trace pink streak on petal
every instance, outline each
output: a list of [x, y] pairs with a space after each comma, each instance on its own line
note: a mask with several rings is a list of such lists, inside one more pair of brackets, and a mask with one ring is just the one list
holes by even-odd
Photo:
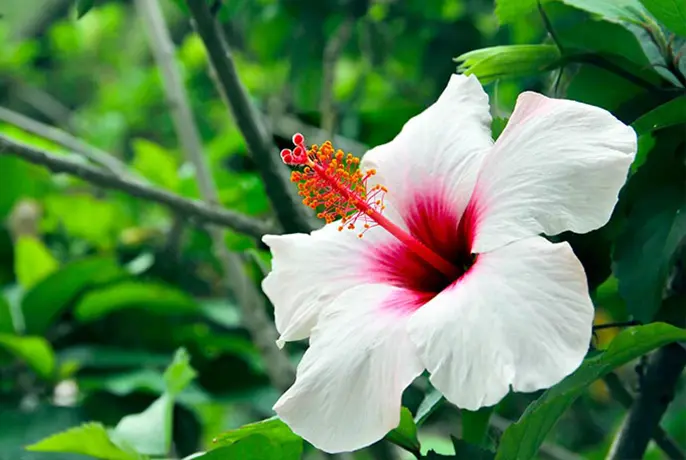
[[402, 291], [395, 291], [382, 303], [381, 307], [382, 311], [389, 312], [403, 316], [410, 315], [434, 297], [435, 294], [408, 290]]

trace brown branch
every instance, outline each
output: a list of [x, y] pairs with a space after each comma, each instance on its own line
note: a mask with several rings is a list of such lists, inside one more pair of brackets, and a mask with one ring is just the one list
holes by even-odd
[[249, 96], [239, 77], [231, 52], [220, 26], [212, 15], [206, 0], [186, 0], [192, 17], [193, 26], [205, 45], [219, 90], [230, 109], [264, 181], [265, 189], [280, 222], [286, 232], [307, 232], [313, 229], [310, 213], [301, 203], [294, 188], [290, 182], [288, 168], [282, 163], [278, 154], [278, 150], [259, 113], [250, 101]]
[[653, 355], [640, 384], [640, 392], [632, 405], [629, 413], [623, 424], [619, 434], [614, 442], [608, 459], [615, 460], [642, 458], [650, 440], [654, 437], [661, 419], [674, 396], [674, 390], [680, 376], [686, 365], [686, 350], [680, 345], [676, 343], [662, 348]]
[[[652, 436], [653, 440], [662, 451], [667, 455], [669, 459], [676, 460], [686, 460], [686, 455], [669, 435], [658, 425], [654, 431]], [[628, 409], [631, 408], [634, 402], [634, 398], [624, 386], [616, 373], [612, 372], [603, 378], [613, 398], [619, 402], [623, 406]]]
[[11, 139], [4, 135], [0, 134], [0, 155], [9, 155], [17, 157], [34, 164], [41, 165], [56, 173], [67, 173], [100, 187], [123, 192], [127, 194], [167, 206], [173, 211], [201, 223], [210, 223], [229, 228], [237, 232], [246, 234], [258, 238], [267, 233], [279, 233], [278, 229], [264, 222], [233, 211], [226, 210], [216, 206], [212, 206], [198, 201], [184, 198], [155, 187], [122, 177], [94, 166], [50, 153]]
[[0, 120], [20, 128], [23, 130], [49, 140], [74, 152], [80, 154], [111, 172], [120, 175], [128, 175], [130, 174], [125, 163], [112, 155], [86, 143], [66, 132], [52, 126], [41, 123], [26, 116], [3, 107], [0, 107]]
[[[141, 16], [146, 23], [146, 29], [155, 60], [162, 73], [165, 90], [176, 132], [188, 161], [195, 167], [198, 184], [204, 201], [215, 204], [219, 201], [217, 188], [204, 155], [202, 143], [175, 57], [174, 46], [159, 5], [158, 0], [136, 0], [135, 4]], [[275, 387], [284, 390], [291, 385], [295, 377], [293, 369], [285, 352], [276, 346], [277, 332], [266, 312], [265, 300], [246, 273], [239, 255], [230, 252], [225, 243], [223, 230], [213, 226], [209, 230], [213, 243], [213, 247], [224, 273], [223, 281], [224, 287], [233, 292], [237, 298], [243, 324], [249, 332], [264, 361], [267, 373]]]

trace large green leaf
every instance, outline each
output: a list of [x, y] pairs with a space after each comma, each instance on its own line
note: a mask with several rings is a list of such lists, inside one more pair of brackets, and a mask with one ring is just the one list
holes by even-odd
[[49, 343], [42, 337], [23, 336], [19, 336], [8, 334], [0, 334], [0, 347], [23, 361], [28, 365], [39, 375], [49, 380], [54, 377], [56, 361], [53, 350]]
[[109, 437], [106, 428], [98, 423], [87, 423], [82, 425], [51, 436], [26, 447], [27, 450], [36, 452], [73, 453], [91, 456], [98, 459], [109, 460], [139, 460], [142, 458], [133, 452], [124, 450], [119, 447], [112, 442]]
[[686, 340], [686, 331], [663, 323], [655, 323], [648, 325], [629, 328], [617, 335], [606, 351], [600, 353], [594, 357], [586, 360], [576, 371], [561, 382], [548, 390], [538, 399], [528, 407], [520, 419], [506, 430], [501, 439], [496, 460], [527, 460], [535, 458], [536, 453], [548, 434], [562, 414], [585, 390], [590, 384], [617, 368], [657, 348], [673, 342]]
[[627, 201], [628, 214], [624, 229], [616, 241], [614, 255], [614, 272], [619, 281], [619, 291], [626, 302], [628, 312], [636, 319], [643, 322], [650, 322], [660, 307], [663, 292], [670, 269], [674, 264], [677, 249], [686, 236], [686, 168], [684, 164], [684, 142], [678, 142], [678, 136], [672, 138], [669, 131], [661, 134], [645, 162], [630, 180], [623, 200]]
[[198, 306], [192, 298], [182, 291], [168, 285], [135, 281], [125, 281], [120, 283], [89, 291], [83, 297], [76, 306], [74, 312], [76, 318], [83, 322], [94, 321], [119, 310], [131, 308], [143, 308], [148, 311], [163, 314], [187, 314], [199, 312]]
[[385, 439], [397, 445], [410, 452], [419, 453], [421, 448], [417, 435], [417, 427], [413, 419], [412, 413], [406, 407], [402, 407], [401, 412], [400, 421], [398, 427], [391, 431], [386, 435]]
[[273, 417], [262, 421], [245, 425], [237, 429], [225, 433], [217, 437], [214, 444], [218, 447], [230, 446], [253, 435], [260, 435], [266, 437], [272, 443], [278, 446], [284, 460], [293, 459], [299, 459], [302, 452], [302, 440], [299, 436], [295, 435], [287, 425], [277, 417]]
[[0, 158], [0, 171], [2, 171], [2, 193], [0, 193], [0, 218], [4, 219], [10, 212], [19, 199], [40, 196], [44, 189], [48, 187], [50, 176], [48, 172], [42, 168], [28, 163], [19, 158], [2, 155]]
[[417, 410], [414, 421], [417, 426], [421, 426], [430, 416], [436, 410], [446, 401], [442, 394], [438, 390], [431, 388], [426, 394]]
[[[568, 5], [588, 12], [598, 16], [607, 21], [614, 22], [629, 22], [638, 23], [642, 22], [642, 16], [646, 12], [639, 0], [554, 0], [555, 1], [560, 1]], [[538, 0], [496, 0], [496, 14], [501, 23], [512, 23], [518, 20], [524, 15], [536, 10]], [[553, 0], [541, 0], [543, 4], [553, 1]]]
[[28, 291], [22, 300], [21, 306], [24, 317], [26, 332], [32, 334], [43, 334], [52, 323], [70, 304], [80, 293], [90, 286], [116, 278], [126, 276], [125, 272], [119, 267], [113, 258], [94, 257], [72, 262], [66, 265], [60, 270], [47, 277]]
[[127, 224], [126, 213], [118, 206], [116, 201], [99, 199], [87, 194], [57, 194], [47, 197], [44, 201], [46, 216], [43, 223], [44, 231], [52, 231], [61, 228], [72, 237], [81, 238], [99, 247], [107, 248], [113, 245], [116, 233]]
[[59, 268], [59, 264], [42, 242], [34, 236], [20, 235], [15, 244], [15, 272], [19, 283], [23, 288], [27, 290]]
[[165, 393], [154, 402], [144, 411], [138, 414], [129, 415], [121, 419], [110, 435], [116, 443], [130, 446], [140, 453], [148, 455], [165, 455], [170, 451], [172, 437], [174, 398], [187, 387], [197, 374], [190, 364], [190, 358], [185, 349], [179, 349], [164, 374]]
[[166, 150], [162, 147], [150, 141], [143, 139], [135, 139], [132, 143], [134, 155], [133, 167], [153, 183], [174, 191], [178, 190], [180, 182], [178, 171], [179, 167], [174, 154]]
[[172, 396], [176, 396], [188, 386], [193, 379], [198, 375], [190, 364], [190, 357], [185, 349], [181, 348], [176, 353], [173, 362], [169, 365], [164, 374], [164, 378], [167, 390]]
[[210, 451], [201, 456], [195, 458], [198, 460], [299, 460], [301, 455], [294, 452], [286, 451], [269, 437], [259, 434], [252, 434], [243, 438], [228, 446], [221, 447]]
[[174, 401], [168, 394], [164, 394], [156, 400], [144, 411], [138, 414], [129, 415], [121, 419], [110, 435], [114, 442], [120, 445], [129, 445], [138, 452], [147, 455], [162, 456], [169, 452], [171, 441], [172, 420]]
[[640, 0], [647, 10], [659, 21], [671, 31], [679, 35], [686, 37], [686, 1], [682, 0]]
[[635, 131], [640, 135], [661, 129], [681, 124], [686, 126], [686, 96], [681, 96], [666, 103], [647, 113], [631, 124]]
[[160, 353], [154, 353], [141, 349], [129, 349], [112, 347], [79, 345], [59, 351], [59, 361], [75, 363], [79, 368], [109, 369], [163, 367], [168, 361], [168, 355]]
[[495, 406], [490, 407], [485, 407], [475, 411], [461, 410], [462, 426], [462, 439], [469, 444], [477, 446], [482, 446], [486, 438], [488, 432], [489, 422]]
[[476, 75], [483, 84], [502, 78], [510, 78], [534, 74], [555, 68], [558, 64], [561, 57], [557, 47], [553, 45], [511, 45], [509, 46], [499, 46], [475, 50], [459, 56], [454, 60], [461, 63], [458, 70], [468, 75]]
[[47, 455], [41, 452], [26, 452], [26, 446], [53, 435], [78, 425], [83, 422], [80, 408], [72, 407], [68, 408], [52, 406], [46, 401], [30, 407], [17, 407], [16, 402], [5, 401], [0, 407], [0, 414], [2, 414], [2, 429], [0, 429], [0, 457], [4, 460], [51, 460], [85, 460], [81, 456], [65, 453]]

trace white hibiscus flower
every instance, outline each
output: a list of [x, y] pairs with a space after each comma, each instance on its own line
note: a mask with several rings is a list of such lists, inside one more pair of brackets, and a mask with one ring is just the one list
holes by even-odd
[[[308, 234], [268, 235], [263, 239], [273, 252], [273, 269], [262, 285], [274, 308], [280, 343], [310, 337], [310, 346], [298, 367], [296, 382], [276, 403], [274, 410], [296, 433], [325, 452], [353, 451], [373, 443], [398, 425], [403, 390], [426, 369], [433, 385], [458, 407], [473, 410], [498, 403], [511, 390], [529, 392], [552, 386], [574, 371], [584, 359], [592, 332], [593, 309], [583, 268], [567, 243], [553, 244], [541, 236], [570, 231], [584, 234], [607, 223], [638, 147], [635, 132], [603, 109], [568, 100], [556, 100], [531, 92], [521, 94], [506, 128], [495, 143], [491, 140], [488, 98], [476, 78], [454, 75], [437, 102], [407, 123], [395, 139], [366, 153], [357, 173], [355, 160], [325, 145], [307, 150], [301, 135], [294, 136], [295, 149], [281, 152], [285, 162], [307, 167], [294, 175], [307, 204], [318, 208], [328, 223], [321, 229]], [[334, 223], [334, 215], [347, 217]]]

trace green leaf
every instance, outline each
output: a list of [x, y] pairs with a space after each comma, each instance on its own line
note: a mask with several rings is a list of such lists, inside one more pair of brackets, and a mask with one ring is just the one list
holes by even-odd
[[145, 309], [150, 312], [156, 312], [160, 314], [186, 314], [198, 312], [197, 304], [186, 293], [168, 285], [135, 281], [127, 281], [90, 291], [84, 295], [75, 308], [74, 314], [79, 321], [86, 322], [97, 320], [109, 314], [123, 309], [134, 308]]
[[168, 454], [171, 444], [172, 420], [174, 401], [169, 394], [164, 394], [156, 400], [144, 411], [140, 413], [126, 416], [121, 419], [110, 435], [115, 444], [131, 446], [137, 452], [148, 455], [160, 456]]
[[467, 460], [493, 460], [495, 457], [495, 452], [483, 448], [477, 444], [473, 444], [464, 440], [451, 437], [455, 451], [454, 459]]
[[512, 45], [508, 46], [499, 46], [475, 50], [454, 58], [456, 62], [461, 62], [458, 71], [468, 75], [476, 75], [483, 84], [502, 78], [509, 78], [530, 75], [553, 69], [558, 65], [561, 57], [557, 47], [553, 45]]
[[128, 452], [118, 447], [111, 441], [105, 428], [100, 423], [87, 423], [82, 425], [54, 435], [26, 447], [26, 450], [36, 452], [72, 453], [90, 456], [98, 459], [109, 460], [138, 460], [140, 457], [134, 453]]
[[165, 393], [154, 402], [144, 411], [138, 414], [129, 415], [121, 419], [110, 435], [114, 441], [134, 448], [137, 452], [149, 455], [165, 455], [169, 452], [172, 440], [174, 398], [185, 389], [197, 375], [195, 371], [190, 365], [190, 357], [185, 349], [181, 348], [176, 352], [173, 360], [164, 373]]
[[173, 361], [166, 370], [164, 374], [164, 379], [167, 387], [167, 391], [173, 396], [177, 395], [186, 388], [191, 381], [194, 380], [197, 375], [196, 371], [191, 367], [189, 354], [183, 347], [176, 352]]
[[23, 288], [27, 290], [50, 274], [58, 269], [59, 265], [42, 241], [32, 236], [26, 235], [20, 235], [15, 244], [15, 272], [19, 283]]
[[4, 333], [13, 334], [15, 331], [14, 321], [11, 309], [11, 306], [4, 296], [0, 295], [0, 333]]
[[253, 435], [260, 435], [267, 438], [273, 443], [279, 447], [284, 459], [299, 459], [302, 452], [302, 439], [293, 433], [287, 425], [277, 417], [273, 417], [262, 421], [245, 425], [237, 429], [225, 433], [216, 438], [214, 443], [218, 448], [229, 446]]
[[640, 118], [631, 124], [635, 131], [640, 135], [668, 127], [682, 124], [686, 125], [686, 96], [681, 96], [662, 105], [640, 117]]
[[37, 284], [26, 294], [22, 300], [21, 306], [24, 317], [26, 333], [41, 335], [81, 292], [90, 286], [126, 275], [113, 258], [94, 257], [72, 262], [66, 265], [60, 270], [52, 274]]
[[300, 453], [290, 452], [286, 452], [270, 438], [260, 434], [252, 434], [230, 445], [215, 449], [197, 458], [197, 460], [300, 460]]
[[686, 2], [683, 0], [640, 0], [647, 10], [670, 31], [676, 34], [686, 37]]
[[[565, 4], [588, 12], [597, 15], [606, 21], [615, 22], [624, 22], [641, 23], [646, 12], [639, 0], [557, 0]], [[537, 7], [537, 0], [496, 0], [496, 15], [501, 23], [506, 24], [515, 22], [525, 15], [535, 11]], [[543, 4], [547, 3], [552, 0], [542, 0]]]
[[462, 424], [462, 439], [471, 445], [479, 446], [483, 445], [485, 439], [488, 431], [489, 421], [494, 409], [494, 405], [493, 407], [485, 407], [475, 411], [461, 410]]
[[174, 191], [179, 191], [180, 180], [178, 172], [179, 168], [178, 162], [173, 154], [159, 145], [144, 139], [135, 139], [132, 143], [132, 147], [134, 151], [134, 159], [132, 165], [139, 172], [153, 183]]
[[61, 228], [71, 236], [77, 238], [81, 238], [100, 247], [111, 247], [114, 243], [114, 236], [127, 222], [124, 211], [118, 207], [115, 201], [98, 199], [90, 195], [82, 194], [62, 194], [48, 196], [44, 201], [46, 216], [43, 229], [47, 231], [54, 231]]
[[77, 19], [80, 19], [91, 10], [94, 6], [95, 0], [76, 0], [76, 5]]
[[496, 460], [527, 460], [535, 458], [536, 453], [548, 434], [562, 414], [585, 390], [587, 386], [617, 368], [657, 348], [673, 342], [686, 340], [686, 331], [661, 322], [648, 325], [629, 328], [617, 335], [606, 351], [586, 360], [575, 372], [547, 391], [527, 408], [519, 420], [506, 429], [501, 439]]
[[423, 400], [418, 407], [414, 420], [417, 426], [421, 426], [430, 416], [437, 409], [446, 401], [442, 394], [434, 388], [431, 388], [426, 394]]
[[419, 453], [421, 449], [420, 443], [417, 437], [417, 427], [415, 423], [411, 411], [405, 407], [401, 407], [400, 421], [398, 427], [388, 433], [385, 437], [386, 440], [401, 447], [410, 452]]
[[628, 216], [622, 232], [616, 240], [613, 257], [614, 265], [613, 270], [619, 281], [619, 291], [626, 302], [628, 312], [641, 322], [650, 322], [659, 309], [668, 275], [675, 262], [677, 249], [686, 236], [686, 168], [684, 164], [684, 142], [678, 143], [670, 132], [664, 132], [657, 138], [655, 147], [629, 182], [623, 195], [622, 204], [628, 208]]
[[139, 349], [130, 349], [100, 346], [78, 345], [60, 351], [59, 356], [60, 361], [65, 362], [73, 362], [80, 368], [105, 369], [140, 368], [146, 369], [152, 367], [154, 368], [161, 367], [168, 363], [168, 355], [160, 353], [154, 353]]
[[42, 337], [24, 336], [19, 336], [8, 334], [0, 334], [0, 346], [11, 354], [24, 361], [39, 375], [46, 379], [50, 379], [54, 376], [56, 361], [53, 350], [49, 343]]

